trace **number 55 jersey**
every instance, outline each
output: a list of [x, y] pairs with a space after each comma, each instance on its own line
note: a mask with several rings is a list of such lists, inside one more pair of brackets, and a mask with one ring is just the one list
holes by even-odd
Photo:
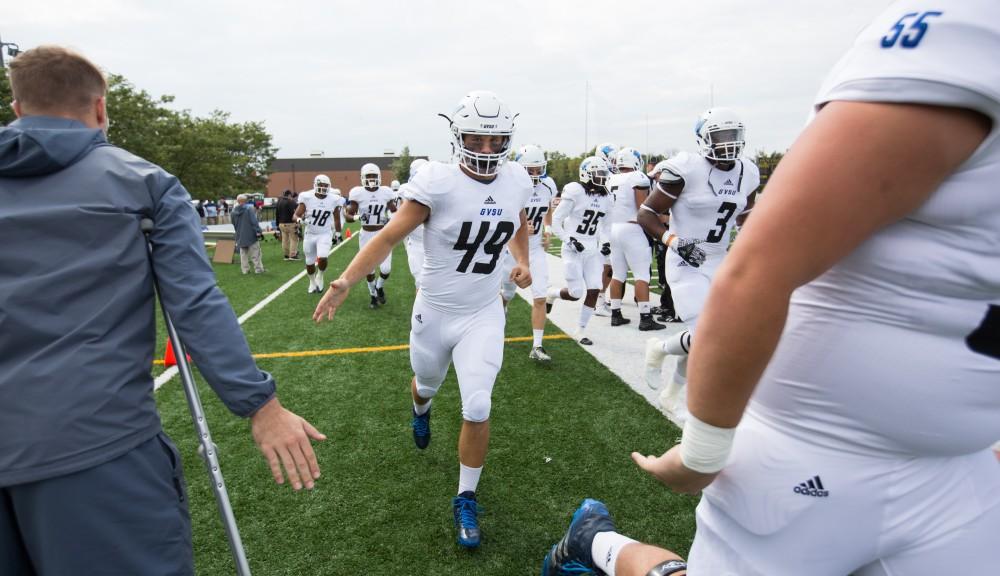
[[424, 226], [424, 262], [420, 282], [421, 296], [430, 307], [443, 311], [465, 313], [475, 312], [498, 300], [502, 268], [499, 264], [505, 248], [520, 226], [520, 217], [533, 191], [532, 182], [524, 168], [513, 162], [504, 163], [499, 169], [496, 178], [488, 183], [478, 181], [466, 175], [457, 164], [430, 163], [419, 170], [416, 176], [402, 187], [403, 197], [427, 206], [431, 212]]

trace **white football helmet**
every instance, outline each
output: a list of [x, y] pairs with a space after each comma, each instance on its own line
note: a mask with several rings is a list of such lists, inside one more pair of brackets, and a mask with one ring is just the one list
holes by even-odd
[[373, 190], [378, 188], [381, 184], [381, 175], [379, 167], [373, 163], [365, 163], [361, 169], [361, 185], [367, 189]]
[[612, 173], [618, 172], [615, 165], [616, 161], [616, 155], [618, 151], [618, 147], [615, 143], [607, 142], [597, 146], [595, 150], [595, 156], [604, 160], [608, 165]]
[[[514, 131], [514, 116], [507, 107], [492, 91], [474, 91], [467, 94], [460, 102], [450, 117], [441, 114], [450, 121], [453, 138], [453, 146], [459, 161], [463, 165], [472, 173], [479, 176], [493, 176], [508, 156]], [[465, 138], [477, 136], [498, 136], [500, 144], [483, 153], [481, 148], [471, 149], [466, 147]]]
[[616, 171], [620, 171], [623, 168], [628, 168], [634, 171], [640, 170], [643, 164], [640, 152], [634, 148], [630, 147], [623, 147], [615, 154], [615, 165]]
[[331, 186], [331, 182], [328, 176], [324, 174], [319, 174], [314, 179], [314, 192], [321, 197], [325, 197], [328, 193]]
[[425, 159], [421, 158], [417, 158], [410, 163], [409, 170], [409, 180], [412, 180], [415, 175], [422, 167], [429, 162]]
[[[532, 180], [533, 184], [538, 184], [542, 178], [546, 176], [547, 163], [544, 152], [539, 146], [530, 144], [521, 147], [517, 152], [515, 156], [515, 161], [527, 170]], [[530, 170], [536, 168], [541, 170]]]
[[591, 156], [584, 159], [579, 166], [579, 181], [584, 184], [592, 183], [596, 186], [605, 188], [610, 175], [610, 170], [608, 164], [604, 159], [595, 156]]
[[398, 191], [400, 186], [400, 182], [397, 180], [392, 180], [390, 186], [390, 187], [394, 192]]
[[710, 160], [721, 161], [731, 161], [737, 159], [742, 153], [745, 143], [745, 129], [744, 125], [735, 112], [727, 108], [712, 108], [703, 113], [699, 118], [695, 126], [696, 138], [701, 155]]

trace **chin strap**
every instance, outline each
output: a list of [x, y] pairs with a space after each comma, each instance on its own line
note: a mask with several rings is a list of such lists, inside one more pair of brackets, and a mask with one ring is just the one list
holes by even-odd
[[687, 567], [686, 562], [679, 560], [668, 560], [654, 567], [648, 572], [646, 576], [666, 576], [677, 573], [682, 571], [686, 571]]

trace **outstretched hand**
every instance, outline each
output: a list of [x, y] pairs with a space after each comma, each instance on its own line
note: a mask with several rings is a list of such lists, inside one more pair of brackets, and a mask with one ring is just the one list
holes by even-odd
[[637, 452], [631, 454], [633, 461], [642, 469], [676, 492], [691, 494], [696, 494], [712, 483], [718, 473], [707, 474], [696, 472], [686, 467], [681, 460], [680, 445], [676, 445], [661, 456], [645, 456]]
[[301, 490], [303, 486], [308, 489], [313, 489], [315, 480], [320, 477], [320, 469], [309, 439], [325, 440], [326, 436], [313, 427], [309, 422], [283, 407], [275, 396], [251, 417], [252, 433], [255, 441], [267, 460], [276, 483], [283, 484], [285, 474], [295, 490]]
[[318, 303], [313, 315], [313, 320], [318, 323], [324, 320], [332, 320], [336, 311], [342, 304], [345, 300], [349, 292], [349, 284], [341, 278], [330, 283], [329, 288]]

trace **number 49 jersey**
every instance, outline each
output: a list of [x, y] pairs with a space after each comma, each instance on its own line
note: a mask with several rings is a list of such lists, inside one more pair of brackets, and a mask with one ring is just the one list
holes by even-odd
[[521, 212], [527, 204], [533, 188], [531, 180], [524, 168], [513, 162], [505, 162], [499, 169], [496, 178], [490, 183], [479, 182], [464, 174], [458, 165], [430, 162], [401, 188], [405, 199], [418, 202], [429, 208], [430, 214], [424, 225], [424, 262], [420, 280], [421, 296], [430, 307], [450, 313], [472, 313], [496, 301], [499, 293], [502, 268], [499, 264], [505, 248], [520, 226]]
[[670, 231], [682, 238], [703, 239], [701, 246], [707, 255], [724, 255], [728, 248], [731, 228], [735, 225], [736, 216], [745, 209], [749, 196], [758, 188], [760, 181], [759, 169], [754, 162], [744, 157], [739, 158], [732, 169], [723, 171], [701, 156], [682, 152], [666, 161], [665, 167], [684, 178], [684, 188], [671, 208]]
[[318, 198], [313, 190], [299, 193], [298, 202], [306, 207], [303, 217], [306, 227], [305, 233], [313, 235], [333, 235], [333, 224], [332, 215], [335, 209], [345, 204], [344, 198], [338, 194], [330, 193], [324, 198]]

